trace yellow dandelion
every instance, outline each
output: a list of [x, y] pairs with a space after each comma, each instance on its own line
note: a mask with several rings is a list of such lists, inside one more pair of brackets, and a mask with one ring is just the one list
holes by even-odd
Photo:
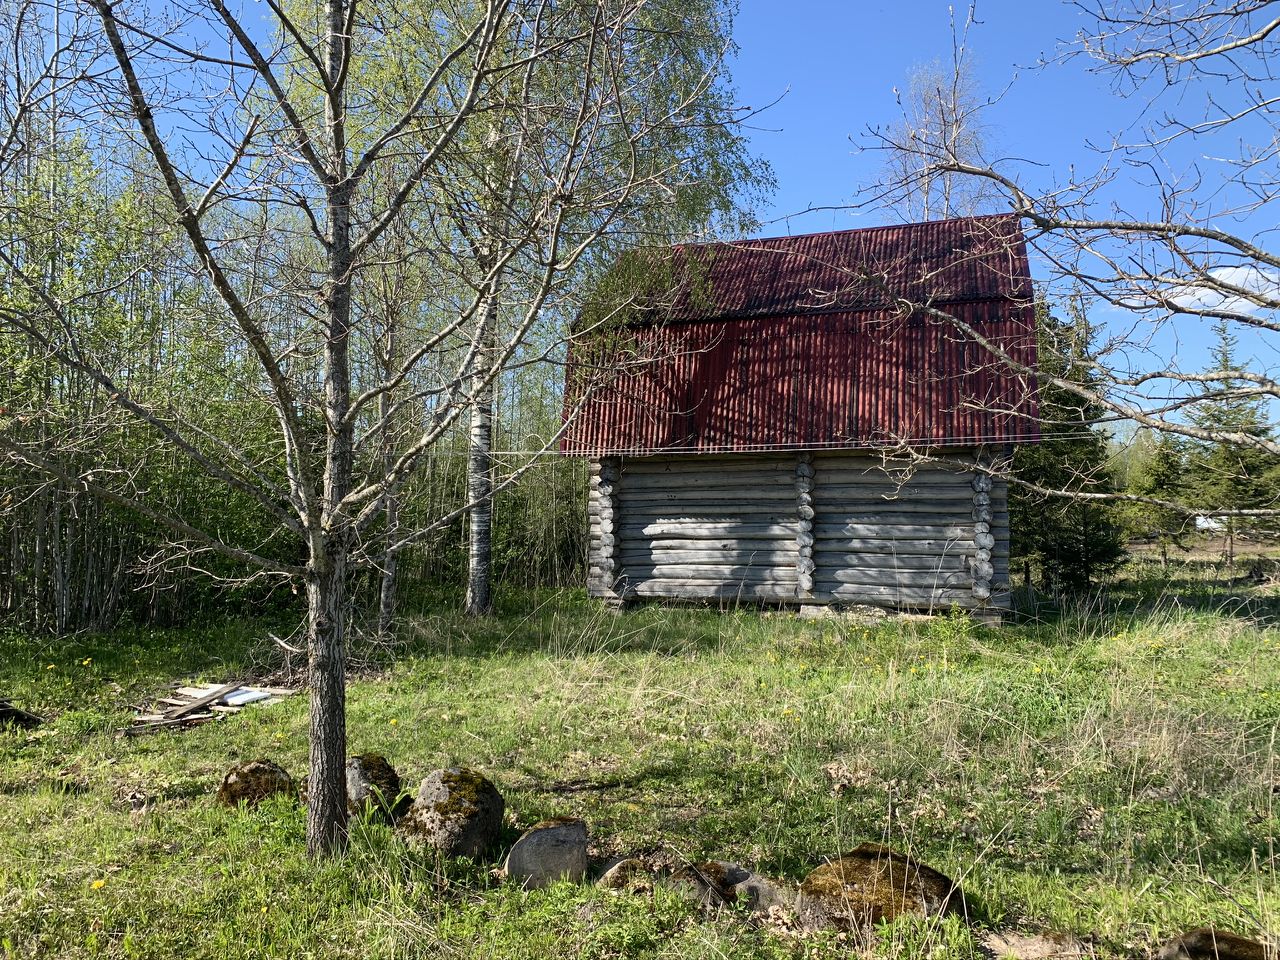
[[267, 905], [266, 907], [265, 905], [261, 907], [261, 914], [264, 914], [263, 915], [267, 914], [268, 910]]
[[91, 885], [93, 889], [100, 889], [105, 887], [107, 880], [100, 878], [93, 881]]
[[395, 718], [391, 718], [389, 722], [390, 725], [394, 726], [398, 724], [398, 719]]
[[92, 663], [92, 657], [85, 657], [81, 662], [81, 664], [86, 666]]
[[45, 669], [48, 670], [54, 670], [56, 665], [54, 664], [48, 664]]

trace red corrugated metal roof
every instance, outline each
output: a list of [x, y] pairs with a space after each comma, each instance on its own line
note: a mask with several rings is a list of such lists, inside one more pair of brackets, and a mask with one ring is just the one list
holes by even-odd
[[[1035, 366], [1035, 332], [1027, 251], [1015, 217], [996, 216], [675, 249], [667, 282], [674, 292], [656, 299], [644, 318], [604, 348], [578, 344], [571, 359], [565, 410], [575, 407], [574, 391], [594, 378], [597, 383], [561, 445], [572, 454], [649, 453], [667, 450], [714, 451], [881, 446], [905, 442], [925, 446], [1015, 442], [1038, 439], [1034, 384], [959, 329], [968, 325], [1021, 364]], [[952, 323], [906, 305], [935, 307], [960, 322]]]

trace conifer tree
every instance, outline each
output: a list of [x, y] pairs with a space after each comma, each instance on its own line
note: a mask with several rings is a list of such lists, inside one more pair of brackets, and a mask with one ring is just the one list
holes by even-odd
[[[1040, 406], [1043, 442], [1020, 447], [1014, 455], [1010, 486], [1011, 554], [1038, 568], [1042, 582], [1055, 589], [1080, 589], [1118, 565], [1127, 553], [1115, 505], [1110, 502], [1044, 494], [1035, 489], [1090, 494], [1114, 492], [1114, 482], [1108, 464], [1107, 435], [1096, 426], [1103, 413], [1100, 407], [1047, 382], [1041, 389]], [[1075, 304], [1069, 305], [1067, 320], [1059, 319], [1042, 303], [1037, 310], [1039, 365], [1046, 376], [1091, 386], [1090, 350], [1094, 332], [1083, 313]]]

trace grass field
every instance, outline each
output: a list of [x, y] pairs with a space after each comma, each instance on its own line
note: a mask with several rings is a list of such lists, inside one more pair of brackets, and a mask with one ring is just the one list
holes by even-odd
[[[412, 785], [434, 766], [473, 765], [497, 783], [520, 826], [554, 814], [586, 817], [598, 856], [642, 854], [666, 863], [710, 857], [732, 859], [794, 883], [824, 859], [867, 839], [889, 842], [960, 880], [976, 923], [897, 924], [873, 948], [877, 956], [975, 957], [983, 929], [1071, 932], [1100, 956], [1135, 956], [1179, 929], [1212, 922], [1246, 934], [1280, 930], [1277, 837], [1280, 833], [1280, 631], [1213, 603], [1145, 603], [1137, 589], [1126, 606], [1044, 615], [1042, 622], [987, 628], [959, 616], [866, 625], [764, 614], [647, 607], [614, 616], [574, 594], [522, 598], [495, 618], [474, 624], [447, 612], [414, 620], [387, 665], [350, 683], [350, 748], [385, 753]], [[229, 764], [264, 755], [303, 775], [307, 705], [298, 697], [185, 732], [128, 740], [117, 735], [132, 711], [178, 676], [221, 680], [255, 664], [268, 625], [245, 623], [183, 633], [136, 630], [56, 641], [0, 634], [0, 691], [52, 718], [40, 731], [0, 733], [0, 951], [6, 957], [812, 957], [849, 955], [849, 945], [830, 936], [795, 939], [751, 928], [734, 915], [703, 916], [666, 888], [636, 897], [569, 885], [528, 893], [499, 885], [486, 864], [446, 863], [402, 847], [385, 826], [357, 823], [348, 857], [316, 866], [303, 855], [304, 813], [282, 801], [244, 812], [215, 807], [212, 794]]]

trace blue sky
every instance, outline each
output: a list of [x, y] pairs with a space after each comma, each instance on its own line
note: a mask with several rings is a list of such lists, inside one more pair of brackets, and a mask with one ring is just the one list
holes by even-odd
[[[933, 0], [902, 0], [898, 3], [824, 0], [744, 0], [734, 31], [740, 50], [731, 67], [741, 103], [758, 108], [782, 97], [754, 122], [753, 150], [773, 164], [780, 185], [772, 205], [762, 212], [767, 234], [844, 228], [880, 222], [874, 214], [830, 211], [783, 219], [811, 205], [830, 206], [848, 202], [859, 187], [874, 177], [883, 161], [877, 153], [857, 151], [868, 126], [891, 123], [900, 116], [892, 89], [904, 86], [913, 66], [938, 59], [948, 63], [951, 49], [950, 3]], [[984, 95], [1002, 98], [986, 113], [993, 140], [1004, 154], [1049, 162], [1062, 171], [1072, 162], [1087, 169], [1096, 161], [1086, 141], [1105, 143], [1134, 119], [1136, 105], [1112, 92], [1107, 78], [1089, 73], [1083, 60], [1039, 70], [1036, 62], [1057, 52], [1059, 41], [1069, 41], [1085, 23], [1077, 11], [1058, 0], [980, 0], [969, 38], [972, 64]], [[956, 18], [962, 23], [967, 5], [956, 3]]]

